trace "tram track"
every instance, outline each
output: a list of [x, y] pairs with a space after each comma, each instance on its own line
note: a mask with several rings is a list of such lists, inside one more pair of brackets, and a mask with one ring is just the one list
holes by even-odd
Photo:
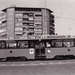
[[0, 62], [0, 67], [3, 66], [36, 66], [43, 65], [41, 66], [48, 65], [57, 65], [70, 64], [75, 64], [75, 60], [72, 60], [68, 61], [70, 60], [66, 60], [64, 61], [39, 61], [33, 62], [35, 61], [27, 62]]

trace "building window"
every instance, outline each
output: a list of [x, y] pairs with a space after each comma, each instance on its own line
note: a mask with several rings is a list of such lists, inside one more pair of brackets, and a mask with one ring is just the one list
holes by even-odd
[[34, 23], [29, 23], [29, 26], [34, 26]]
[[28, 33], [28, 35], [34, 35], [34, 33]]
[[24, 29], [21, 27], [17, 27], [16, 26], [15, 31], [22, 31]]
[[23, 21], [28, 21], [28, 18], [23, 18]]
[[34, 31], [42, 31], [42, 29], [34, 29]]
[[22, 21], [22, 19], [15, 19], [15, 22]]
[[15, 34], [18, 35], [22, 35], [24, 33], [21, 31], [16, 31]]
[[29, 17], [29, 21], [33, 21], [35, 19], [33, 17]]
[[2, 23], [6, 23], [6, 19], [5, 21], [2, 21]]
[[29, 17], [33, 17], [35, 15], [33, 13], [29, 13], [28, 15]]
[[0, 33], [6, 32], [6, 28], [2, 29], [0, 29]]
[[2, 34], [1, 32], [1, 37], [4, 36], [8, 35], [5, 33], [7, 32], [3, 32]]
[[22, 26], [24, 24], [20, 23], [15, 23], [15, 26]]
[[15, 14], [15, 17], [22, 17], [24, 15], [22, 14]]
[[34, 31], [34, 28], [30, 28], [29, 31]]
[[40, 17], [41, 19], [42, 15], [38, 14], [35, 14], [35, 17]]

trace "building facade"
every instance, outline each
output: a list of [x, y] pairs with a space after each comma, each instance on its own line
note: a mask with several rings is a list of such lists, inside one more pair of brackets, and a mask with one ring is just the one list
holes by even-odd
[[4, 13], [0, 14], [0, 38], [17, 38], [26, 36], [31, 35], [54, 35], [55, 33], [54, 17], [55, 16], [51, 14], [54, 12], [50, 10], [45, 8], [31, 8], [25, 7], [27, 8], [23, 7], [19, 7], [13, 6], [14, 7], [9, 7], [2, 10], [2, 12]]

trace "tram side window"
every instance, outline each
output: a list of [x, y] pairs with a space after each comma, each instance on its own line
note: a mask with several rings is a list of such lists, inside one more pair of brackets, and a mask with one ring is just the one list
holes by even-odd
[[24, 48], [28, 48], [28, 41], [18, 41], [18, 47], [23, 49]]
[[63, 47], [74, 47], [74, 43], [72, 42], [63, 42]]
[[16, 45], [16, 41], [7, 41], [6, 44], [6, 48], [13, 49], [15, 49], [17, 44]]
[[29, 46], [30, 48], [34, 48], [35, 45], [33, 44], [35, 44], [34, 41], [29, 41]]
[[62, 42], [52, 42], [52, 47], [62, 47]]
[[0, 49], [4, 49], [5, 47], [5, 42], [0, 42]]

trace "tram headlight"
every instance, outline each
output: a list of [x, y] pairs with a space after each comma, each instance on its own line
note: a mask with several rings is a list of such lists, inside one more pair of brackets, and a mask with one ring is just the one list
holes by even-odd
[[32, 48], [30, 48], [29, 51], [30, 54], [34, 54], [34, 49]]
[[48, 48], [47, 53], [51, 53], [51, 50], [49, 49]]

